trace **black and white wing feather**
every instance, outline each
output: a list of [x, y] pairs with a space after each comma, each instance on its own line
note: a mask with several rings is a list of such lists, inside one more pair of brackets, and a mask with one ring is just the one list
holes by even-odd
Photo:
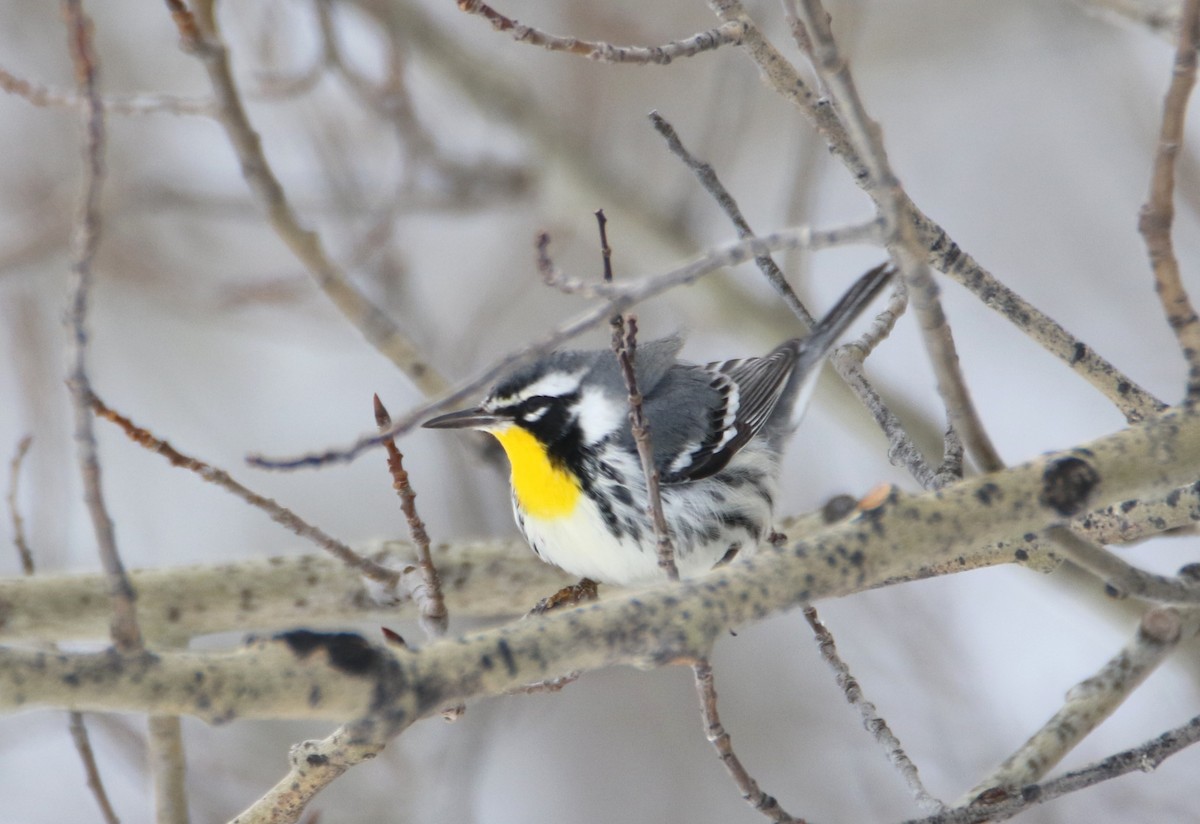
[[691, 481], [711, 476], [726, 466], [734, 454], [761, 431], [775, 409], [797, 362], [798, 341], [793, 340], [782, 345], [766, 356], [724, 361], [689, 368], [703, 373], [717, 398], [707, 411], [703, 436], [686, 444], [666, 467], [660, 467], [662, 482], [667, 484]]

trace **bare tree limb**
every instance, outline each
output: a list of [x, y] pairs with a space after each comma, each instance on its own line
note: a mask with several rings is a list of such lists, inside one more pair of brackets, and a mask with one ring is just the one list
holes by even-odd
[[999, 792], [970, 806], [960, 807], [924, 818], [909, 821], [904, 824], [972, 824], [1005, 820], [1015, 816], [1034, 806], [1134, 771], [1152, 772], [1168, 758], [1200, 741], [1200, 715], [1183, 724], [1133, 748], [1123, 751], [1044, 783], [1025, 786], [1012, 793]]
[[980, 797], [1001, 790], [1011, 794], [1039, 780], [1105, 719], [1109, 717], [1158, 666], [1169, 657], [1181, 641], [1191, 638], [1200, 628], [1200, 612], [1193, 608], [1182, 612], [1171, 608], [1155, 607], [1144, 613], [1134, 636], [1119, 653], [1095, 674], [1069, 690], [1063, 707], [1017, 751], [985, 778], [960, 801], [960, 805], [968, 804]]
[[[432, 644], [419, 652], [374, 647], [353, 636], [290, 632], [243, 652], [206, 654], [164, 652], [154, 656], [107, 653], [48, 654], [0, 647], [0, 711], [47, 705], [83, 709], [189, 714], [218, 721], [236, 717], [360, 717], [367, 710], [409, 723], [450, 702], [467, 701], [573, 671], [622, 664], [653, 666], [699, 659], [725, 630], [821, 599], [846, 595], [954, 558], [968, 548], [1084, 516], [1088, 510], [1135, 497], [1163, 493], [1200, 475], [1200, 415], [1174, 411], [1074, 449], [1048, 455], [998, 473], [966, 480], [937, 491], [910, 496], [893, 489], [862, 505], [859, 514], [788, 545], [762, 547], [754, 557], [735, 561], [703, 577], [620, 595], [580, 608]], [[196, 672], [204, 672], [204, 690], [195, 689]]]

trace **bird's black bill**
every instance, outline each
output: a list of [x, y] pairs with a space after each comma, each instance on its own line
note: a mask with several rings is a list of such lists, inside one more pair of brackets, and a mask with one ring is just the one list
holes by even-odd
[[431, 419], [422, 424], [423, 428], [446, 429], [469, 428], [480, 428], [498, 424], [506, 419], [478, 408], [473, 408], [445, 414]]

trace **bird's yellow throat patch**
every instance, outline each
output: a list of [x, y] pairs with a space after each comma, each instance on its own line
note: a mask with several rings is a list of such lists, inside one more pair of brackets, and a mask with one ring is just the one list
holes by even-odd
[[511, 464], [513, 489], [519, 504], [528, 515], [539, 518], [550, 519], [567, 516], [573, 512], [581, 492], [578, 482], [568, 473], [551, 462], [545, 449], [535, 437], [519, 426], [509, 426], [503, 429], [491, 430], [491, 434], [498, 439], [505, 451]]

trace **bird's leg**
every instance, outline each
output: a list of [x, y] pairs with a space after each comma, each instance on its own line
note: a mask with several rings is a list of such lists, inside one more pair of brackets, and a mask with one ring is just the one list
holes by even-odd
[[539, 601], [528, 614], [531, 615], [542, 615], [556, 609], [575, 606], [588, 601], [598, 600], [598, 583], [588, 578], [582, 578], [578, 583], [564, 587], [552, 595]]

